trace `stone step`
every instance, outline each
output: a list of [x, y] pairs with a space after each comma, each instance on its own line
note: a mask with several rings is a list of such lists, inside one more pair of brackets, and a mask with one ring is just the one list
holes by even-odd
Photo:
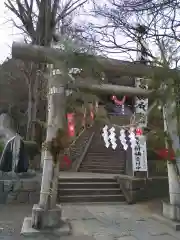
[[123, 159], [117, 159], [113, 158], [115, 159], [107, 158], [102, 158], [104, 157], [98, 158], [94, 158], [86, 156], [82, 163], [89, 162], [87, 163], [92, 163], [96, 164], [97, 162], [97, 164], [101, 163], [108, 164], [115, 164], [119, 165], [120, 164], [124, 164], [125, 162], [125, 160]]
[[115, 160], [119, 159], [123, 159], [126, 157], [124, 155], [114, 154], [110, 154], [102, 153], [104, 154], [99, 154], [88, 152], [87, 151], [86, 158], [88, 157], [89, 158], [93, 158], [97, 159], [101, 158], [106, 159], [110, 159], [114, 160], [115, 158]]
[[106, 148], [104, 141], [102, 140], [97, 141], [95, 138], [93, 142], [92, 142], [91, 146], [100, 147], [101, 149], [112, 150], [111, 148]]
[[80, 172], [78, 177], [74, 177], [70, 173], [69, 177], [61, 177], [61, 175], [59, 179], [58, 190], [58, 202], [61, 203], [69, 203], [67, 202], [73, 203], [77, 202], [82, 203], [93, 203], [100, 202], [98, 203], [109, 202], [124, 202], [125, 200], [123, 194], [120, 189], [119, 185], [114, 178], [115, 177], [104, 175], [96, 176], [92, 175], [86, 176], [86, 174], [80, 175], [82, 174]]
[[89, 153], [94, 154], [101, 154], [105, 155], [105, 153], [109, 155], [111, 154], [115, 155], [120, 154], [126, 154], [122, 151], [115, 152], [114, 150], [101, 149], [99, 146], [99, 148], [96, 146], [92, 147], [94, 148], [89, 148]]
[[105, 159], [110, 159], [108, 158], [113, 159], [124, 159], [125, 157], [125, 155], [119, 154], [121, 155], [117, 154], [113, 154], [105, 153], [105, 152], [100, 154], [96, 153], [91, 153], [89, 150], [86, 155], [88, 157], [95, 158], [99, 159], [97, 158], [102, 158], [103, 157]]
[[108, 169], [93, 169], [82, 167], [83, 168], [80, 167], [79, 171], [82, 172], [87, 172], [98, 173], [102, 173], [117, 174], [118, 175], [119, 174], [123, 174], [124, 172], [124, 170], [120, 170]]
[[89, 164], [85, 163], [81, 165], [80, 168], [96, 169], [114, 169], [123, 170], [125, 166], [123, 165], [109, 165], [111, 164], [107, 165], [103, 164], [104, 163], [100, 164], [93, 164], [95, 165], [91, 164]]
[[75, 150], [71, 150], [71, 152], [72, 154], [81, 153], [81, 149], [73, 149]]
[[125, 161], [121, 159], [113, 159], [107, 158], [109, 159], [103, 158], [104, 157], [97, 159], [99, 158], [95, 158], [89, 157], [87, 156], [82, 163], [92, 163], [96, 164], [97, 162], [97, 164], [101, 163], [106, 164], [118, 164], [116, 165], [120, 164], [124, 164]]
[[60, 191], [60, 196], [62, 196], [69, 195], [67, 196], [76, 195], [113, 195], [120, 194], [121, 192], [121, 191], [118, 187], [116, 188], [90, 188], [86, 189], [88, 188], [82, 189], [84, 188], [78, 189], [73, 189], [75, 188], [69, 189], [62, 189], [58, 190]]
[[92, 166], [90, 165], [94, 166], [98, 166], [97, 167], [99, 166], [112, 167], [110, 166], [115, 167], [123, 167], [126, 165], [124, 164], [126, 163], [122, 162], [117, 161], [119, 162], [114, 162], [106, 161], [108, 162], [103, 162], [103, 160], [101, 161], [89, 161], [91, 160], [83, 162], [82, 163], [80, 166], [80, 167], [84, 166], [88, 165], [86, 166]]
[[58, 196], [58, 201], [62, 203], [73, 202], [124, 202], [125, 200], [124, 196], [121, 194], [117, 194], [113, 195], [76, 195]]
[[64, 177], [64, 178], [60, 176], [59, 179], [59, 184], [64, 183], [69, 183], [73, 182], [74, 184], [74, 182], [83, 184], [88, 183], [86, 184], [92, 183], [96, 183], [94, 184], [99, 183], [97, 184], [101, 183], [103, 184], [107, 183], [111, 184], [113, 183], [114, 185], [114, 183], [118, 184], [115, 181], [115, 179], [111, 177], [107, 178], [109, 177], [103, 178], [105, 177], [99, 178], [101, 177], [89, 177], [87, 178], [83, 177], [79, 178], [73, 177], [74, 178], [68, 177]]
[[88, 189], [89, 187], [89, 189], [96, 188], [94, 189], [100, 188], [100, 189], [104, 188], [102, 189], [113, 188], [117, 188], [119, 186], [115, 181], [113, 182], [100, 182], [102, 181], [96, 182], [83, 182], [83, 179], [82, 182], [76, 182], [73, 180], [68, 181], [70, 182], [59, 182], [58, 187], [58, 189], [86, 189], [84, 188]]
[[116, 158], [117, 159], [121, 157], [121, 158], [123, 157], [116, 154], [109, 154], [103, 153], [99, 154], [97, 153], [93, 153], [89, 151], [88, 150], [87, 155], [88, 157], [99, 158], [104, 157], [102, 158], [108, 159], [109, 158], [113, 159]]
[[124, 161], [124, 159], [119, 157], [120, 156], [113, 156], [103, 155], [105, 156], [101, 155], [92, 155], [88, 153], [87, 154], [85, 158], [85, 159], [96, 160], [102, 160], [103, 159], [105, 161]]

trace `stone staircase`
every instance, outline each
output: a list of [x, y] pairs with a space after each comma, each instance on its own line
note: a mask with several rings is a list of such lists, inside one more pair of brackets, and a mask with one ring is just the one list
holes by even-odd
[[103, 173], [120, 174], [124, 174], [125, 169], [125, 165], [126, 153], [122, 148], [121, 146], [118, 146], [116, 150], [114, 150], [111, 148], [105, 148], [104, 143], [100, 130], [98, 132], [97, 129], [92, 140], [92, 142], [78, 170], [78, 171], [82, 172]]
[[[93, 132], [93, 130], [94, 129], [91, 128], [87, 129], [83, 132], [82, 133], [75, 142], [70, 148], [69, 150], [69, 154], [68, 155], [72, 162], [72, 164], [79, 158], [80, 158], [83, 151], [89, 139]], [[72, 166], [70, 166], [62, 165], [64, 166], [60, 168], [60, 171], [65, 171], [69, 170]]]
[[[86, 133], [85, 142], [89, 142], [90, 136], [94, 132], [92, 139], [86, 153], [78, 165], [77, 172], [70, 171], [61, 173], [58, 188], [58, 203], [65, 203], [72, 202], [70, 203], [101, 202], [125, 202], [125, 196], [121, 189], [120, 184], [116, 182], [115, 176], [120, 174], [124, 174], [125, 168], [126, 153], [119, 145], [115, 151], [111, 148], [107, 149], [104, 145], [104, 141], [101, 135], [102, 127], [98, 125], [94, 125], [91, 129], [87, 130], [91, 133]], [[85, 150], [85, 144], [80, 143], [81, 151], [81, 156], [83, 149]], [[76, 159], [79, 158], [77, 154]]]
[[86, 177], [86, 174], [82, 174], [80, 178], [76, 177], [65, 177], [67, 178], [60, 177], [59, 185], [58, 190], [59, 191], [58, 196], [58, 202], [60, 203], [77, 202], [75, 203], [98, 202], [124, 202], [125, 198], [120, 189], [119, 185], [116, 181], [113, 176], [109, 177], [102, 177], [98, 176]]

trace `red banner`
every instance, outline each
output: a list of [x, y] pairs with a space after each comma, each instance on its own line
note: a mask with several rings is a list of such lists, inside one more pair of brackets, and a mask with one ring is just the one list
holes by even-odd
[[67, 115], [68, 129], [68, 133], [70, 137], [74, 137], [75, 135], [75, 124], [74, 117], [74, 113], [68, 113]]

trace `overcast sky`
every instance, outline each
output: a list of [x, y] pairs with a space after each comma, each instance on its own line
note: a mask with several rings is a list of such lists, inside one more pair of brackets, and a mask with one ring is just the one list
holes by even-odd
[[9, 16], [7, 15], [8, 11], [5, 8], [4, 4], [4, 0], [1, 0], [0, 3], [0, 62], [1, 62], [7, 58], [7, 57], [10, 53], [10, 46], [12, 43], [12, 36], [13, 34], [12, 23], [8, 22], [8, 20]]
[[[11, 46], [13, 41], [17, 41], [23, 38], [22, 37], [22, 36], [16, 27], [13, 27], [13, 24], [11, 20], [14, 16], [5, 6], [4, 4], [5, 0], [0, 0], [0, 64], [8, 57], [10, 56], [11, 52]], [[83, 16], [80, 18], [82, 21]], [[90, 21], [93, 21], [93, 19], [90, 19]]]
[[15, 28], [10, 20], [12, 17], [9, 11], [5, 8], [4, 3], [5, 0], [0, 0], [0, 63], [1, 63], [9, 56], [10, 56], [11, 49], [10, 48], [12, 44], [13, 40], [15, 40], [19, 38], [20, 36], [18, 33], [17, 29], [15, 29]]
[[[7, 8], [6, 9], [4, 4], [5, 0], [0, 0], [0, 64], [8, 57], [9, 57], [11, 53], [11, 48], [13, 40], [14, 41], [19, 41], [21, 38], [22, 40], [22, 36], [16, 27], [13, 27], [13, 24], [11, 20], [14, 16]], [[118, 58], [120, 57], [122, 60], [123, 56], [124, 55], [114, 54], [109, 54], [109, 57]], [[121, 43], [122, 39], [121, 36], [117, 36]], [[91, 21], [93, 21], [92, 18]]]

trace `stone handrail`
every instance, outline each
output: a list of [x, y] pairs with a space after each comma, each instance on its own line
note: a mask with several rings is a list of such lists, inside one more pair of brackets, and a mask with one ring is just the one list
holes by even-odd
[[94, 132], [93, 132], [90, 137], [84, 149], [84, 150], [81, 155], [72, 165], [72, 167], [71, 171], [73, 171], [77, 172], [86, 154], [89, 148], [91, 143], [94, 136]]
[[125, 183], [125, 180], [124, 180], [117, 176], [118, 177], [115, 177], [116, 180], [119, 185], [122, 192], [125, 198], [127, 203], [130, 204], [134, 204], [135, 202], [134, 200], [131, 192], [127, 190]]

